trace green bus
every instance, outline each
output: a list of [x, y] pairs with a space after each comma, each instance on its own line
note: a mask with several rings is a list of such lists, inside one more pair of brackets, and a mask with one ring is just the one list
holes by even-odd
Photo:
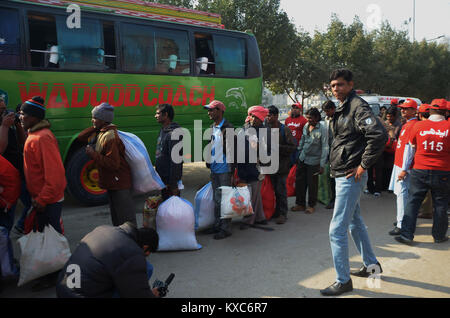
[[[84, 145], [75, 140], [80, 132], [91, 125], [91, 109], [103, 102], [108, 102], [115, 107], [115, 123], [120, 130], [134, 133], [143, 140], [153, 160], [160, 127], [154, 118], [156, 105], [167, 102], [175, 107], [175, 121], [188, 130], [194, 137], [194, 120], [203, 120], [203, 131], [211, 124], [204, 106], [214, 99], [222, 100], [227, 107], [226, 118], [236, 126], [241, 126], [247, 114], [247, 108], [262, 103], [262, 75], [259, 51], [255, 37], [251, 33], [226, 30], [221, 25], [183, 18], [183, 11], [178, 8], [162, 8], [177, 13], [180, 18], [138, 12], [136, 7], [145, 8], [149, 5], [139, 0], [106, 1], [98, 0], [70, 1], [60, 0], [13, 0], [0, 2], [0, 90], [6, 92], [10, 109], [36, 95], [43, 96], [46, 104], [46, 116], [58, 141], [66, 172], [69, 193], [81, 203], [90, 205], [107, 203], [106, 191], [98, 187], [98, 172], [85, 154]], [[74, 12], [67, 9], [70, 3], [79, 3], [79, 27], [69, 24]], [[132, 10], [108, 7], [105, 3], [132, 6]], [[186, 17], [201, 13], [186, 10]], [[202, 13], [204, 17], [211, 18], [210, 14]]]

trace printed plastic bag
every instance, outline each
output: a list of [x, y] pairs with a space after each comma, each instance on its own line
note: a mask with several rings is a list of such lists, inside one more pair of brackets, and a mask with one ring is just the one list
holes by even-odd
[[0, 226], [0, 278], [5, 277], [18, 276], [19, 272], [13, 261], [13, 251], [11, 242], [7, 228]]
[[194, 226], [195, 224], [195, 218], [192, 204], [188, 201], [177, 196], [172, 196], [160, 205], [156, 217], [156, 227], [159, 239], [158, 251], [183, 250], [196, 250], [201, 248], [201, 245], [197, 243]]
[[156, 230], [156, 216], [158, 208], [158, 206], [162, 203], [162, 199], [161, 195], [157, 196], [154, 196], [148, 197], [144, 204], [143, 215], [143, 227], [148, 228], [152, 228]]
[[18, 241], [21, 250], [20, 267], [20, 278], [18, 284], [19, 287], [35, 279], [57, 271], [64, 267], [71, 255], [69, 244], [66, 238], [55, 230], [51, 225], [45, 226], [44, 232], [33, 231], [26, 235], [21, 237]]
[[249, 191], [248, 186], [242, 187], [233, 187], [223, 186], [218, 188], [222, 191], [221, 207], [221, 219], [230, 218], [240, 217], [247, 216], [253, 214], [253, 211], [251, 203], [251, 196]]
[[295, 186], [295, 182], [297, 169], [297, 164], [295, 164], [291, 169], [286, 180], [287, 196], [290, 197], [296, 196]]
[[214, 207], [215, 209], [214, 198], [214, 192], [212, 188], [212, 184], [213, 183], [209, 182], [196, 193], [195, 198], [195, 207], [194, 211], [195, 217], [195, 230], [201, 230], [212, 226], [215, 222]]
[[261, 194], [264, 212], [266, 220], [270, 220], [275, 212], [276, 206], [276, 198], [274, 190], [271, 179], [269, 175], [266, 175], [264, 181], [262, 182], [261, 189]]
[[144, 144], [136, 135], [126, 132], [118, 131], [118, 134], [125, 146], [125, 157], [131, 168], [133, 190], [137, 193], [146, 193], [155, 190], [159, 190], [164, 189], [165, 185], [151, 163], [150, 157]]

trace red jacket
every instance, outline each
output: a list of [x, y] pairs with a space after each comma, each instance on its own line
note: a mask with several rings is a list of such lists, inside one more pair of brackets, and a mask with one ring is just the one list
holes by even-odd
[[0, 208], [5, 208], [9, 209], [13, 205], [15, 204], [17, 200], [20, 195], [21, 189], [21, 182], [19, 172], [10, 162], [0, 155], [0, 186], [2, 189], [0, 193]]
[[24, 172], [28, 190], [32, 198], [36, 200], [40, 205], [44, 206], [58, 202], [64, 198], [64, 191], [67, 184], [65, 174], [65, 170], [62, 161], [56, 138], [50, 130], [50, 125], [48, 121], [43, 120], [29, 130], [29, 133], [24, 146]]

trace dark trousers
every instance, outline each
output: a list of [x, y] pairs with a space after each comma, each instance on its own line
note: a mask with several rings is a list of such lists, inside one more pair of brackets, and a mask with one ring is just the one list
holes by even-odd
[[221, 198], [222, 200], [221, 190], [217, 188], [224, 186], [231, 186], [231, 181], [232, 173], [227, 173], [219, 174], [211, 173], [211, 177], [212, 187], [214, 195], [214, 202], [215, 206], [214, 209], [215, 217], [215, 221], [214, 228], [218, 230], [222, 230], [227, 232], [231, 232], [231, 223], [232, 219], [220, 219], [221, 213]]
[[128, 221], [133, 223], [137, 225], [136, 219], [136, 215], [135, 206], [132, 197], [130, 189], [126, 189], [122, 190], [107, 190], [109, 202], [111, 217], [113, 226], [119, 226]]
[[384, 152], [382, 156], [384, 165], [383, 178], [382, 189], [383, 191], [388, 189], [395, 159], [395, 153], [392, 153]]
[[446, 237], [448, 226], [448, 217], [447, 212], [450, 190], [450, 171], [424, 170], [412, 169], [410, 176], [410, 184], [408, 197], [408, 201], [406, 205], [405, 212], [402, 222], [401, 235], [409, 239], [413, 240], [416, 227], [417, 217], [421, 205], [428, 191], [431, 190], [433, 205], [433, 219], [432, 234], [433, 238], [439, 240]]
[[306, 206], [306, 194], [308, 190], [308, 205], [314, 208], [317, 202], [318, 188], [318, 174], [320, 170], [320, 165], [308, 165], [303, 162], [298, 161], [297, 165], [296, 180], [295, 184], [296, 190], [296, 205]]
[[[368, 173], [367, 190], [372, 194], [376, 192], [381, 193], [384, 189], [385, 177], [384, 152], [378, 159], [373, 166], [368, 169]], [[392, 171], [392, 166], [391, 168], [391, 173]], [[390, 175], [389, 173], [389, 177], [390, 179]]]
[[58, 232], [62, 234], [62, 230], [60, 221], [61, 217], [62, 207], [62, 202], [55, 202], [57, 203], [50, 204], [46, 206], [44, 212], [41, 213], [37, 212], [36, 214], [37, 226], [38, 232], [42, 232], [47, 224], [49, 224]]
[[286, 184], [287, 175], [282, 175], [276, 174], [269, 177], [271, 177], [271, 181], [273, 186], [276, 199], [276, 207], [275, 212], [273, 216], [274, 218], [280, 216], [280, 215], [287, 216], [288, 206], [288, 202]]

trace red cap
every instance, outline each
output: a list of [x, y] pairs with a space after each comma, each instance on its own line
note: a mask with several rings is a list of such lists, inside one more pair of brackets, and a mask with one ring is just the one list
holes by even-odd
[[428, 113], [429, 111], [429, 109], [430, 105], [428, 104], [422, 104], [419, 108], [419, 113]]
[[431, 102], [430, 109], [441, 110], [447, 110], [447, 101], [444, 99], [435, 99]]
[[297, 108], [302, 109], [302, 104], [300, 102], [296, 102], [298, 103], [292, 104], [292, 106], [296, 106]]
[[447, 110], [449, 110], [450, 112], [450, 101], [447, 101]]
[[411, 99], [405, 99], [407, 100], [403, 103], [399, 105], [398, 106], [398, 107], [403, 108], [412, 108], [417, 109], [418, 107], [418, 105], [416, 101]]
[[399, 101], [397, 98], [395, 98], [391, 100], [390, 104], [393, 105], [398, 105]]
[[210, 104], [204, 106], [205, 109], [218, 109], [224, 111], [225, 111], [226, 107], [225, 106], [222, 102], [217, 100], [213, 100]]

